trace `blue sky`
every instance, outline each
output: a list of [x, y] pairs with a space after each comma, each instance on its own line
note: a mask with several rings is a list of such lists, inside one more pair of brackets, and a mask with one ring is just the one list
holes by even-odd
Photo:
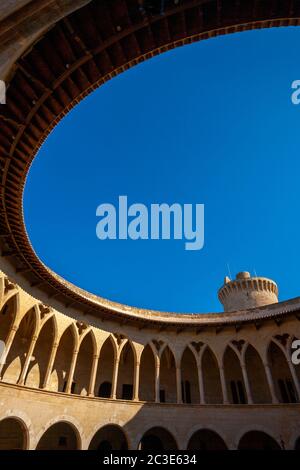
[[[281, 300], [300, 295], [299, 266], [299, 240], [300, 162], [299, 153], [300, 107], [291, 104], [291, 82], [300, 78], [300, 68], [295, 46], [300, 41], [300, 28], [279, 28], [241, 33], [212, 39], [171, 51], [137, 66], [113, 79], [84, 100], [55, 128], [35, 159], [30, 170], [24, 194], [24, 211], [27, 230], [34, 249], [43, 262], [68, 280], [92, 292], [113, 300], [141, 307], [181, 312], [206, 312], [222, 310], [216, 295], [230, 266], [232, 276], [244, 269], [273, 279], [279, 284]], [[129, 204], [139, 202], [149, 206], [153, 203], [205, 203], [205, 245], [201, 251], [186, 251], [181, 240], [114, 240], [100, 241], [96, 236], [96, 207], [102, 203], [117, 204], [119, 195], [127, 195]]]

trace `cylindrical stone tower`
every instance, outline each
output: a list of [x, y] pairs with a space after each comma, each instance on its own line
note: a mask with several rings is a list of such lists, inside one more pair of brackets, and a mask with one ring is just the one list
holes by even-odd
[[249, 309], [266, 305], [273, 304], [278, 302], [278, 288], [275, 282], [267, 278], [261, 277], [251, 277], [249, 272], [241, 272], [236, 275], [236, 280], [231, 280], [227, 277], [225, 278], [223, 286], [218, 290], [218, 297], [226, 312]]

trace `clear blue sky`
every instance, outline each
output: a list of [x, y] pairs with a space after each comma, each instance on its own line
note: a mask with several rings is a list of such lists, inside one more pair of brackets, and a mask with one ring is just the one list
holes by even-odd
[[[300, 69], [296, 46], [300, 40], [300, 28], [282, 28], [235, 34], [205, 41], [171, 51], [135, 67], [110, 81], [79, 104], [53, 131], [34, 161], [27, 181], [24, 198], [25, 222], [33, 247], [43, 262], [68, 280], [92, 292], [113, 300], [136, 306], [163, 310], [193, 312], [221, 311], [216, 293], [227, 273], [227, 262], [233, 275], [244, 269], [273, 279], [278, 282], [281, 300], [300, 295], [299, 262], [300, 204], [300, 106], [291, 105], [291, 82], [300, 78]], [[96, 236], [96, 207], [102, 203], [117, 203], [118, 195], [128, 195], [129, 203], [205, 203], [205, 245], [202, 251], [185, 251], [183, 241], [116, 241], [100, 241]]]

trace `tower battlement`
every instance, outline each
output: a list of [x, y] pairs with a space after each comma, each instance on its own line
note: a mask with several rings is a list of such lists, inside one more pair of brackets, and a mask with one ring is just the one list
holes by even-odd
[[273, 280], [263, 277], [251, 277], [250, 272], [241, 272], [237, 274], [235, 279], [233, 280], [226, 276], [224, 280], [224, 285], [218, 290], [218, 297], [224, 308], [224, 311], [233, 311], [253, 308], [276, 303], [278, 302], [278, 289], [277, 285]]

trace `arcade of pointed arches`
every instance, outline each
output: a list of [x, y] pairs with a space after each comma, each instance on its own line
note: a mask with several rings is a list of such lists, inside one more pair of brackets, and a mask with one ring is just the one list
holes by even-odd
[[[229, 341], [223, 345], [223, 350], [214, 350], [214, 345], [198, 341], [190, 341], [175, 350], [167, 340], [153, 338], [145, 344], [141, 344], [125, 335], [120, 333], [111, 334], [107, 332], [100, 338], [97, 334], [100, 330], [61, 315], [58, 323], [57, 314], [41, 304], [35, 304], [24, 310], [20, 308], [20, 298], [18, 292], [8, 291], [3, 298], [0, 316], [0, 340], [4, 341], [6, 346], [1, 361], [1, 382], [65, 393], [85, 396], [148, 402], [198, 404], [243, 404], [298, 403], [300, 395], [300, 366], [292, 365], [290, 351], [291, 343], [295, 336], [289, 333], [274, 335], [266, 339], [266, 349], [258, 348], [241, 338]], [[62, 326], [61, 317], [65, 320]]]

